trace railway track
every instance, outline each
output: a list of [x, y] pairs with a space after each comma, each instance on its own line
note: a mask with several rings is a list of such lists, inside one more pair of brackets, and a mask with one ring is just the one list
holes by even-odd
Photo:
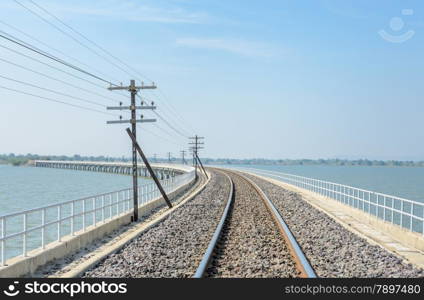
[[193, 278], [210, 277], [307, 277], [311, 278], [317, 277], [290, 230], [273, 204], [267, 196], [253, 181], [241, 174], [222, 169], [231, 184], [231, 190], [224, 211], [195, 274]]
[[138, 278], [142, 277], [153, 278], [183, 278], [192, 277], [197, 267], [198, 262], [202, 257], [218, 222], [226, 205], [230, 188], [227, 178], [220, 172], [211, 169], [211, 176], [210, 183], [199, 193], [186, 203], [178, 208], [165, 218], [127, 243], [117, 252], [109, 255], [85, 272], [82, 277], [109, 278]]

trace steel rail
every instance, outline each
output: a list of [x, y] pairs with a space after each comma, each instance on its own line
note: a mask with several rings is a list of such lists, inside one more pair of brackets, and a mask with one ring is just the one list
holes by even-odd
[[224, 170], [220, 169], [227, 176], [231, 183], [231, 191], [227, 203], [220, 221], [218, 224], [206, 251], [193, 277], [194, 278], [201, 278], [203, 277], [211, 259], [212, 255], [220, 236], [231, 206], [234, 200], [234, 184], [230, 176], [225, 173], [230, 173], [240, 177], [246, 181], [250, 185], [254, 188], [264, 202], [264, 203], [278, 227], [280, 232], [284, 239], [289, 249], [291, 255], [296, 264], [296, 268], [301, 273], [300, 277], [307, 278], [316, 278], [317, 276], [298, 243], [276, 207], [259, 186], [250, 179], [239, 173], [228, 170]]
[[207, 268], [211, 258], [216, 245], [220, 236], [226, 219], [227, 219], [228, 213], [233, 202], [234, 194], [234, 184], [232, 180], [228, 175], [224, 173], [224, 174], [228, 179], [230, 183], [230, 191], [226, 206], [219, 222], [214, 233], [205, 253], [193, 277], [194, 278], [202, 278]]
[[297, 269], [300, 271], [301, 275], [300, 277], [309, 278], [317, 278], [316, 274], [295, 238], [288, 226], [285, 222], [278, 210], [273, 203], [267, 196], [263, 190], [254, 182], [249, 178], [237, 173], [241, 177], [247, 181], [258, 193], [265, 204], [278, 227], [286, 242], [290, 252], [296, 264]]

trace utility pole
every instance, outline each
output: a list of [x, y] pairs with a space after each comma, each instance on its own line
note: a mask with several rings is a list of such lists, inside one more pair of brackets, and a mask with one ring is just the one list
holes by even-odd
[[169, 153], [168, 151], [168, 163], [171, 163], [171, 156], [172, 156], [170, 151]]
[[190, 149], [192, 150], [193, 156], [193, 164], [195, 167], [195, 175], [197, 179], [198, 160], [197, 159], [198, 155], [198, 151], [201, 149], [203, 149], [202, 145], [204, 145], [204, 142], [201, 142], [199, 141], [204, 139], [204, 137], [200, 137], [196, 135], [193, 137], [188, 138], [195, 141], [189, 143], [189, 145], [191, 145]]
[[157, 155], [155, 152], [154, 157], [154, 162], [157, 163]]
[[203, 172], [205, 175], [207, 179], [209, 179], [208, 175], [200, 159], [197, 155], [196, 153], [197, 162], [198, 161], [201, 167]]
[[187, 151], [183, 150], [181, 152], [180, 150], [182, 157], [182, 163], [183, 165], [186, 164], [185, 157], [186, 152]]
[[118, 124], [129, 123], [132, 125], [131, 132], [135, 139], [132, 143], [132, 155], [133, 173], [132, 171], [133, 179], [133, 197], [134, 207], [133, 220], [134, 222], [138, 220], [138, 173], [137, 160], [136, 137], [136, 123], [152, 122], [156, 122], [156, 119], [143, 119], [143, 115], [139, 120], [137, 120], [136, 111], [138, 109], [148, 109], [153, 110], [157, 108], [152, 104], [151, 106], [145, 105], [143, 101], [141, 102], [141, 106], [136, 106], [136, 96], [139, 90], [146, 89], [156, 89], [154, 83], [151, 85], [145, 85], [142, 82], [141, 86], [136, 86], [135, 80], [131, 80], [129, 86], [112, 86], [108, 88], [110, 91], [117, 90], [126, 90], [130, 92], [131, 96], [131, 106], [123, 106], [121, 101], [120, 106], [116, 107], [107, 107], [108, 110], [131, 110], [131, 120], [122, 120], [122, 116], [120, 116], [120, 120], [116, 121], [108, 121], [107, 124]]

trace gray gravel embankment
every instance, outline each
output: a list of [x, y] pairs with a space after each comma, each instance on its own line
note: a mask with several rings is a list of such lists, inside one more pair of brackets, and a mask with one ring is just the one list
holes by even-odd
[[364, 239], [346, 229], [324, 213], [319, 211], [303, 200], [299, 194], [287, 190], [251, 175], [247, 175], [259, 185], [278, 209], [295, 236], [314, 269], [319, 277], [424, 277], [424, 270], [415, 268], [413, 265], [405, 263], [399, 258], [379, 246], [370, 244]]
[[206, 272], [207, 277], [253, 277], [260, 278], [269, 277], [273, 278], [288, 277], [295, 277], [299, 275], [286, 244], [265, 205], [254, 188], [244, 180], [238, 176], [230, 174], [234, 182], [235, 190], [235, 198], [220, 239], [209, 267]]
[[133, 240], [117, 253], [108, 257], [92, 269], [85, 273], [83, 277], [192, 277], [201, 259], [218, 222], [228, 198], [230, 185], [227, 178], [220, 173], [213, 172], [211, 180], [204, 190], [194, 198], [176, 210], [165, 219]]
[[[45, 277], [59, 277], [78, 268], [82, 264], [107, 248], [112, 244], [121, 240], [125, 235], [129, 231], [134, 227], [135, 223], [129, 223], [129, 224], [122, 226], [103, 237], [94, 241], [82, 248], [81, 248], [67, 256], [54, 260], [40, 267], [32, 274], [27, 274], [26, 277], [34, 277], [38, 278]], [[157, 218], [167, 211], [168, 207], [165, 202], [164, 202], [157, 207], [153, 209], [145, 215], [139, 217], [139, 223], [147, 223]], [[170, 199], [173, 205], [177, 205], [184, 200], [184, 195], [187, 195], [203, 183], [203, 178], [200, 178], [200, 181], [196, 182], [193, 186], [188, 187], [176, 194]]]

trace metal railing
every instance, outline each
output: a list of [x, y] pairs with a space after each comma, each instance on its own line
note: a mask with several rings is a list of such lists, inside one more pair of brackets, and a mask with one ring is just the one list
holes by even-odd
[[[86, 231], [89, 226], [98, 226], [107, 222], [114, 218], [127, 213], [133, 209], [132, 189], [129, 188], [113, 192], [106, 193], [85, 198], [57, 203], [41, 207], [0, 216], [0, 266], [4, 266], [7, 260], [20, 255], [26, 257], [29, 251], [37, 249], [44, 249], [48, 243], [59, 242], [66, 236], [73, 236]], [[194, 170], [180, 175], [161, 180], [162, 186], [167, 193], [171, 193], [186, 184], [193, 180], [195, 176]], [[139, 204], [140, 206], [152, 201], [161, 197], [160, 192], [154, 182], [138, 186]]]
[[424, 235], [424, 203], [420, 202], [358, 188], [332, 182], [315, 179], [291, 174], [248, 168], [240, 168], [255, 173], [269, 176], [284, 182], [336, 200], [342, 203], [363, 211], [380, 219]]

